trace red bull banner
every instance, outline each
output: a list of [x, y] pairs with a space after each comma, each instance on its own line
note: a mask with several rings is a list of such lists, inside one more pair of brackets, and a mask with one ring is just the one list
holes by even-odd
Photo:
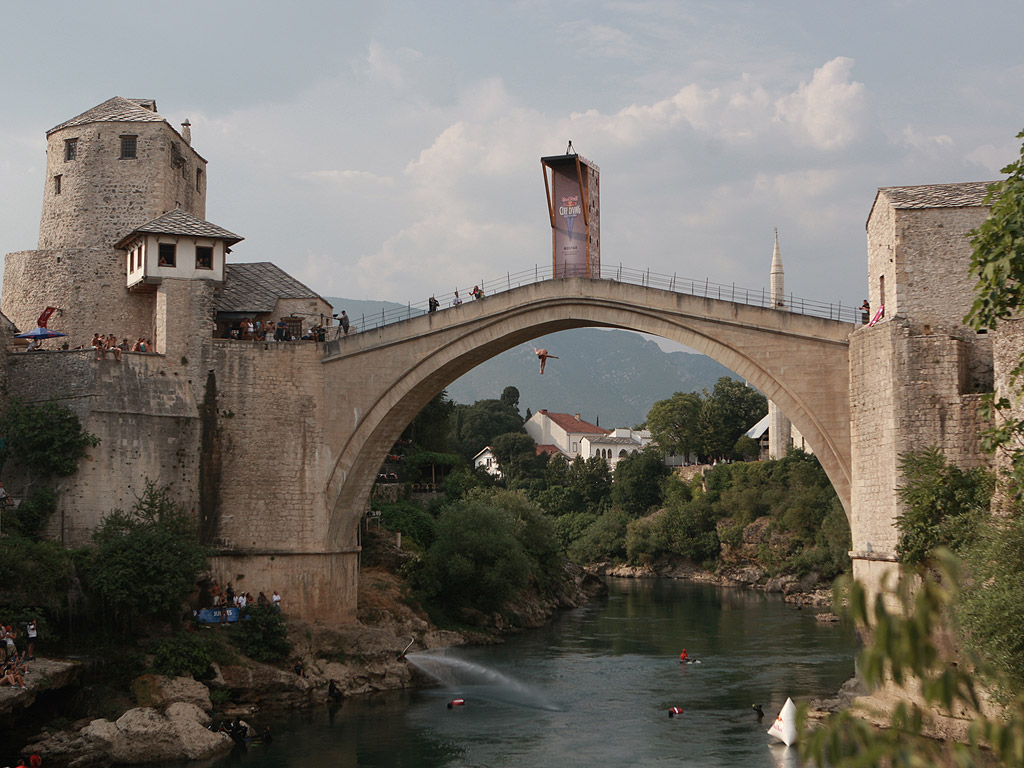
[[600, 277], [599, 220], [599, 169], [576, 153], [542, 158], [553, 244], [553, 274], [555, 278], [578, 277]]

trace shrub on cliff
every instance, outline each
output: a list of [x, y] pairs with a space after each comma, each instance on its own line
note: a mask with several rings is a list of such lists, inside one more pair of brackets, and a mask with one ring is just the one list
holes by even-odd
[[12, 458], [17, 462], [19, 470], [24, 471], [30, 484], [41, 475], [69, 476], [77, 469], [78, 461], [86, 455], [88, 448], [99, 444], [99, 438], [89, 433], [83, 428], [77, 415], [71, 410], [52, 401], [39, 405], [27, 404], [15, 399], [10, 402], [0, 424], [0, 433], [5, 438], [0, 450], [0, 466]]
[[167, 488], [147, 482], [144, 492], [129, 511], [115, 510], [105, 517], [93, 534], [94, 547], [87, 561], [87, 580], [100, 596], [105, 606], [124, 629], [129, 629], [135, 618], [141, 615], [179, 617], [200, 573], [206, 566], [206, 549], [199, 544], [194, 521], [186, 511], [171, 501]]
[[277, 662], [287, 658], [292, 649], [292, 645], [287, 636], [287, 627], [280, 610], [273, 606], [248, 605], [242, 612], [241, 620], [230, 628], [229, 635], [232, 643], [248, 657], [261, 662]]

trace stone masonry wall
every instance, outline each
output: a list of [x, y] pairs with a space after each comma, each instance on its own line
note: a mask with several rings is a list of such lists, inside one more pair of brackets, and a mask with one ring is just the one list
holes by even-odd
[[63, 310], [51, 317], [47, 326], [67, 334], [70, 347], [88, 346], [94, 333], [113, 333], [132, 342], [139, 337], [154, 339], [154, 294], [129, 294], [125, 287], [125, 264], [123, 254], [110, 248], [30, 251], [7, 254], [4, 270], [4, 287], [0, 302], [0, 310], [24, 332], [33, 328], [41, 312], [49, 305]]
[[[165, 122], [98, 122], [65, 128], [48, 135], [47, 164], [38, 246], [40, 250], [68, 248], [108, 248], [138, 226], [171, 210], [178, 208], [205, 219], [206, 195], [206, 162]], [[120, 159], [122, 135], [137, 135], [137, 159]], [[75, 160], [65, 160], [65, 141], [77, 138], [77, 150]], [[196, 190], [196, 168], [203, 169], [203, 181]], [[56, 194], [54, 178], [61, 175], [60, 194]]]
[[222, 447], [219, 503], [221, 511], [218, 528], [219, 546], [250, 551], [323, 550], [326, 519], [324, 488], [333, 464], [327, 460], [325, 445], [321, 345], [311, 342], [252, 344], [217, 339], [213, 342], [213, 368], [215, 372], [217, 424]]
[[971, 247], [968, 232], [981, 224], [989, 211], [984, 207], [907, 209], [894, 209], [881, 192], [868, 222], [868, 263], [870, 302], [874, 312], [881, 299], [879, 277], [885, 276], [886, 317], [907, 316], [917, 323], [953, 332], [964, 327], [963, 319], [973, 302], [974, 279], [969, 274]]
[[[184, 378], [168, 371], [162, 356], [125, 353], [120, 364], [111, 357], [98, 361], [91, 349], [80, 351], [7, 354], [9, 395], [30, 403], [40, 403], [52, 399], [74, 410], [87, 430], [101, 438], [74, 475], [59, 482], [58, 510], [51, 521], [50, 534], [70, 547], [87, 544], [92, 530], [112, 508], [130, 508], [148, 480], [171, 487], [172, 497], [191, 511], [196, 508], [196, 480], [199, 462], [199, 424], [193, 395]], [[15, 497], [26, 493], [17, 481], [22, 476], [15, 464], [5, 468], [5, 479]]]
[[979, 412], [981, 395], [965, 391], [970, 383], [968, 363], [972, 345], [955, 336], [922, 333], [922, 328], [897, 318], [870, 328], [862, 328], [851, 336], [851, 407], [855, 524], [853, 532], [854, 552], [893, 554], [898, 540], [894, 519], [904, 511], [895, 491], [903, 482], [897, 466], [902, 455], [931, 446], [938, 446], [950, 461], [963, 468], [987, 464], [980, 450], [980, 433], [983, 427]]

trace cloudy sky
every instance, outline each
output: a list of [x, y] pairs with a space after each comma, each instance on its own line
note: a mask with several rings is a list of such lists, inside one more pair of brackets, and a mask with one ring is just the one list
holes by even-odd
[[877, 187], [993, 179], [1018, 153], [1017, 133], [1024, 126], [1024, 5], [1018, 0], [905, 0], [734, 2], [595, 0], [304, 2], [185, 0], [174, 3], [51, 0], [36, 4], [4, 2], [0, 137], [0, 253], [35, 248], [43, 188], [45, 130], [114, 96], [157, 99], [159, 111], [174, 127], [189, 118], [196, 148], [209, 162], [207, 219], [247, 238], [233, 250], [236, 261], [273, 261], [324, 295], [411, 302], [549, 262], [551, 244], [539, 158], [573, 146], [601, 167], [603, 263], [757, 288], [767, 284], [774, 227], [778, 227], [789, 293], [857, 305], [866, 293], [865, 222]]

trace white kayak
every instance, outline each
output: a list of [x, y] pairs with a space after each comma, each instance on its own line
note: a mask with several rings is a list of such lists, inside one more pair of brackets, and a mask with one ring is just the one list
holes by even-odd
[[779, 714], [767, 732], [770, 735], [780, 740], [789, 747], [797, 741], [796, 715], [797, 713], [796, 708], [791, 698], [788, 697]]

